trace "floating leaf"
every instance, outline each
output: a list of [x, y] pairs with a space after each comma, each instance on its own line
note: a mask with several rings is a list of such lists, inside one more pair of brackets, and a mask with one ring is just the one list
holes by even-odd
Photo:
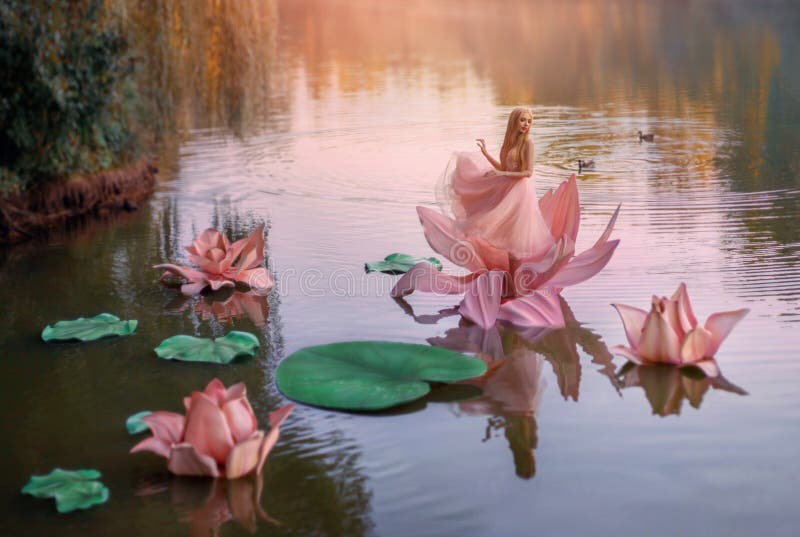
[[288, 398], [322, 407], [356, 410], [377, 410], [387, 408], [420, 398], [430, 391], [429, 382], [455, 382], [479, 376], [487, 370], [484, 362], [450, 350], [424, 345], [377, 341], [356, 341], [330, 344], [304, 348], [287, 357], [279, 366], [276, 373], [277, 386]]
[[201, 338], [185, 335], [178, 335], [165, 339], [155, 350], [159, 357], [166, 359], [172, 359], [184, 361], [217, 363], [228, 364], [235, 358], [239, 356], [253, 356], [259, 346], [258, 339], [250, 333], [238, 331], [232, 331], [223, 337], [215, 339], [207, 338]]
[[80, 318], [73, 320], [64, 320], [56, 322], [53, 326], [47, 325], [42, 332], [41, 336], [44, 341], [62, 341], [69, 340], [92, 341], [105, 337], [129, 335], [134, 333], [138, 324], [138, 320], [129, 320], [123, 321], [114, 315], [106, 313], [102, 313], [92, 318]]
[[372, 263], [365, 263], [365, 268], [367, 272], [377, 271], [392, 274], [397, 274], [404, 273], [411, 269], [415, 264], [422, 261], [426, 261], [433, 265], [437, 270], [442, 271], [442, 264], [436, 257], [422, 258], [417, 258], [407, 254], [398, 253], [394, 253], [385, 257], [384, 260]]
[[128, 417], [126, 421], [126, 427], [129, 434], [134, 435], [139, 434], [148, 430], [149, 426], [141, 420], [142, 418], [152, 413], [151, 411], [142, 411]]
[[102, 476], [99, 471], [88, 469], [84, 469], [71, 471], [56, 468], [50, 474], [42, 476], [31, 476], [30, 481], [22, 488], [22, 493], [31, 495], [37, 498], [55, 498], [58, 512], [65, 513], [78, 509], [86, 509], [94, 505], [105, 503], [109, 497], [109, 490], [100, 482], [95, 480]]

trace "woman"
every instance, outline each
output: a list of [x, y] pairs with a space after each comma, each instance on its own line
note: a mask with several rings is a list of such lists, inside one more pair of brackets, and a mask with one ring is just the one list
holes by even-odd
[[450, 172], [446, 174], [446, 195], [454, 215], [457, 229], [469, 239], [477, 239], [485, 242], [492, 247], [507, 252], [509, 256], [519, 259], [537, 259], [543, 257], [553, 246], [555, 240], [541, 214], [532, 182], [530, 178], [533, 172], [534, 152], [533, 142], [529, 135], [533, 119], [532, 110], [518, 106], [510, 114], [498, 162], [487, 150], [484, 139], [476, 140], [482, 154], [491, 165], [489, 169], [479, 156], [473, 153], [456, 153], [454, 165], [449, 166]]

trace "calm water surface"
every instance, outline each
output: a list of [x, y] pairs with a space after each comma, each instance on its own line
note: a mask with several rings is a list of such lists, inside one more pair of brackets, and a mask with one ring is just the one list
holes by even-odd
[[[247, 60], [267, 72], [226, 93], [224, 121], [197, 106], [186, 108], [191, 127], [180, 132], [178, 152], [162, 156], [162, 184], [150, 203], [138, 213], [4, 253], [0, 267], [0, 376], [2, 443], [0, 505], [6, 535], [241, 535], [254, 531], [260, 535], [794, 535], [800, 521], [797, 503], [800, 383], [800, 150], [800, 9], [791, 3], [699, 2], [354, 2], [289, 0], [275, 4], [273, 36]], [[415, 295], [400, 303], [387, 296], [396, 276], [363, 274], [363, 264], [396, 251], [430, 256], [413, 207], [434, 204], [436, 183], [452, 151], [474, 149], [474, 137], [485, 137], [496, 153], [509, 109], [520, 103], [533, 105], [538, 194], [574, 174], [578, 158], [597, 160], [596, 169], [579, 175], [582, 215], [578, 248], [592, 245], [618, 202], [624, 204], [614, 233], [623, 242], [602, 274], [562, 293], [568, 327], [540, 338], [508, 331], [483, 333], [447, 314], [453, 298]], [[297, 406], [266, 466], [263, 482], [218, 483], [169, 477], [157, 457], [126, 453], [137, 440], [127, 435], [123, 419], [140, 409], [180, 409], [181, 397], [217, 376], [227, 383], [244, 380], [261, 423], [283, 400], [272, 379], [280, 359], [306, 345], [365, 338], [441, 345], [477, 354], [498, 367], [479, 395], [467, 388], [436, 389], [429, 398], [385, 415], [356, 415]], [[686, 280], [698, 316], [747, 306], [751, 312], [723, 345], [717, 359], [727, 382], [712, 383], [660, 369], [638, 372], [638, 379], [614, 375], [624, 363], [607, 349], [626, 340], [611, 301], [647, 307], [651, 294], [668, 295]], [[239, 239], [261, 222], [268, 224], [268, 258], [279, 288], [259, 307], [267, 323], [257, 315], [226, 319], [224, 309], [240, 298], [223, 296], [184, 300], [160, 284], [153, 263], [185, 260], [184, 246], [209, 225]], [[50, 503], [18, 494], [29, 475], [45, 473], [55, 466], [98, 468], [112, 493], [107, 506], [59, 517]], [[258, 333], [263, 345], [256, 359], [230, 366], [170, 363], [157, 359], [151, 348], [177, 332], [216, 337], [232, 328]], [[45, 345], [38, 337], [46, 323], [105, 312], [140, 320], [136, 336], [87, 344]], [[656, 143], [638, 143], [637, 130], [656, 133]], [[223, 75], [242, 58], [222, 56]], [[226, 522], [228, 508], [239, 518]]]

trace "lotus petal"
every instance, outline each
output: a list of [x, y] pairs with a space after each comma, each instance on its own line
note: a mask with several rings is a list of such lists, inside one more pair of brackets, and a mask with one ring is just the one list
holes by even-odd
[[680, 364], [680, 342], [674, 330], [664, 318], [658, 309], [658, 305], [654, 302], [653, 308], [645, 319], [642, 331], [642, 336], [636, 351], [646, 362]]
[[716, 378], [720, 376], [720, 371], [718, 366], [715, 360], [711, 359], [706, 359], [688, 364], [684, 364], [689, 367], [695, 367], [702, 371], [705, 376], [712, 379]]
[[705, 323], [705, 327], [711, 334], [711, 339], [709, 344], [706, 349], [706, 357], [713, 357], [718, 350], [721, 344], [733, 328], [750, 310], [745, 308], [739, 310], [715, 313], [710, 316]]
[[255, 470], [260, 460], [260, 450], [262, 446], [264, 438], [264, 431], [257, 430], [252, 433], [249, 438], [236, 444], [230, 452], [225, 466], [226, 470], [226, 477], [229, 479], [236, 479], [249, 474]]
[[472, 281], [486, 271], [479, 271], [463, 276], [453, 276], [440, 273], [434, 266], [424, 261], [415, 265], [398, 280], [391, 292], [391, 297], [400, 297], [405, 296], [415, 291], [430, 292], [438, 294], [460, 294], [465, 292]]
[[616, 354], [624, 357], [635, 364], [642, 365], [646, 362], [633, 350], [623, 345], [615, 345], [610, 348], [610, 351], [614, 354]]
[[255, 268], [264, 262], [264, 243], [263, 232], [264, 226], [260, 225], [249, 234], [241, 243], [241, 247], [232, 248], [233, 258], [235, 261], [232, 266], [237, 272]]
[[271, 413], [269, 418], [271, 429], [264, 439], [260, 451], [258, 464], [255, 473], [260, 474], [264, 463], [267, 457], [278, 440], [280, 432], [280, 427], [294, 408], [294, 403], [290, 403], [282, 407]]
[[701, 361], [707, 355], [707, 349], [710, 347], [712, 339], [712, 333], [701, 326], [696, 326], [685, 337], [681, 346], [681, 357], [682, 361], [688, 363]]
[[637, 349], [642, 335], [642, 331], [647, 314], [646, 310], [622, 304], [610, 304], [616, 309], [622, 320], [628, 341], [632, 349]]
[[479, 276], [471, 285], [467, 291], [463, 300], [459, 306], [459, 312], [465, 318], [484, 328], [490, 328], [495, 324], [499, 310], [506, 276], [506, 272], [498, 271], [490, 271]]
[[194, 392], [192, 395], [191, 406], [185, 418], [184, 442], [191, 444], [202, 454], [209, 455], [219, 463], [225, 463], [228, 455], [234, 444], [232, 433], [225, 415], [214, 400], [201, 392]]
[[169, 456], [168, 469], [172, 474], [183, 476], [207, 476], [216, 478], [220, 475], [217, 463], [212, 457], [198, 452], [194, 445], [187, 443], [182, 443], [174, 445]]
[[692, 309], [685, 283], [682, 282], [671, 298], [678, 302], [678, 309], [680, 322], [684, 332], [687, 333], [693, 329], [697, 325], [697, 321]]
[[265, 267], [258, 267], [241, 271], [235, 276], [235, 280], [247, 284], [254, 293], [261, 295], [265, 295], [275, 287], [275, 283], [271, 276]]
[[568, 237], [574, 242], [576, 241], [580, 222], [580, 206], [575, 174], [572, 174], [568, 180], [561, 183], [555, 191], [551, 189], [546, 192], [539, 201], [539, 207], [542, 215], [549, 228], [553, 238], [557, 240], [564, 236]]
[[172, 445], [181, 441], [184, 424], [184, 416], [173, 412], [163, 411], [155, 411], [140, 419], [152, 430], [153, 436], [145, 439], [134, 446], [129, 452], [132, 453], [143, 451], [150, 451], [165, 458], [169, 457], [170, 450]]
[[614, 227], [620, 211], [621, 205], [619, 203], [616, 209], [609, 221], [604, 231], [601, 235], [597, 240], [593, 246], [596, 247], [607, 242]]
[[507, 322], [519, 328], [543, 327], [560, 328], [566, 326], [558, 294], [550, 289], [546, 289], [540, 292], [536, 292], [526, 296], [509, 300], [501, 305], [497, 319]]
[[426, 239], [433, 250], [458, 265], [473, 271], [488, 267], [475, 248], [475, 247], [462, 232], [458, 230], [454, 221], [438, 212], [426, 207], [417, 206], [417, 211]]
[[269, 418], [270, 428], [279, 427], [288, 417], [295, 408], [295, 403], [289, 403], [281, 407], [270, 413]]
[[[235, 442], [240, 442], [249, 437], [257, 430], [257, 420], [244, 392], [241, 396], [231, 399], [224, 403], [222, 408], [231, 430]], [[242, 387], [245, 386], [241, 383]]]
[[561, 288], [583, 282], [595, 275], [607, 265], [620, 241], [618, 240], [612, 240], [592, 247], [571, 259], [567, 265], [551, 279], [541, 284], [553, 288]]

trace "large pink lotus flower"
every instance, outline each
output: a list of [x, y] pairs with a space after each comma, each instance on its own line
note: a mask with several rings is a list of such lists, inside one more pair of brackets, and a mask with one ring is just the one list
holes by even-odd
[[681, 283], [671, 298], [653, 296], [650, 313], [641, 309], [621, 304], [612, 304], [617, 310], [623, 322], [630, 347], [619, 345], [612, 347], [613, 352], [641, 365], [663, 363], [677, 365], [693, 365], [702, 369], [710, 376], [716, 376], [716, 366], [712, 366], [706, 359], [714, 357], [722, 342], [738, 322], [748, 313], [749, 308], [711, 314], [703, 326], [698, 324], [690, 303], [685, 283]]
[[218, 477], [222, 474], [231, 480], [250, 474], [259, 474], [267, 456], [278, 439], [280, 426], [294, 408], [294, 404], [290, 403], [273, 412], [269, 418], [271, 429], [267, 434], [257, 428], [257, 421], [246, 396], [246, 389], [243, 383], [236, 384], [227, 389], [219, 379], [213, 379], [202, 392], [193, 392], [191, 396], [184, 398], [185, 416], [172, 412], [158, 410], [141, 419], [151, 428], [153, 436], [144, 440], [132, 448], [130, 452], [149, 451], [168, 459], [168, 470], [177, 475]]
[[620, 240], [608, 240], [619, 212], [619, 205], [603, 233], [592, 247], [575, 256], [575, 246], [580, 220], [580, 208], [575, 174], [554, 190], [550, 189], [539, 201], [539, 209], [550, 232], [552, 246], [529, 245], [521, 250], [545, 253], [535, 257], [518, 259], [508, 251], [495, 247], [478, 237], [468, 236], [461, 232], [454, 220], [429, 208], [418, 206], [417, 210], [425, 236], [431, 248], [457, 265], [473, 271], [469, 274], [457, 276], [439, 273], [430, 263], [422, 262], [415, 265], [399, 279], [392, 291], [392, 296], [401, 297], [416, 291], [431, 292], [442, 294], [466, 294], [458, 309], [464, 317], [485, 328], [491, 327], [499, 320], [521, 328], [541, 326], [564, 327], [558, 295], [562, 288], [588, 280], [606, 266]]
[[205, 229], [191, 245], [186, 247], [190, 260], [198, 269], [170, 264], [157, 264], [153, 268], [164, 269], [162, 280], [171, 273], [187, 281], [181, 287], [181, 292], [186, 295], [196, 295], [207, 287], [217, 290], [223, 287], [234, 287], [238, 281], [247, 284], [254, 292], [267, 293], [274, 287], [274, 283], [265, 267], [261, 266], [264, 261], [263, 225], [253, 230], [248, 236], [231, 244], [225, 235], [214, 228]]

